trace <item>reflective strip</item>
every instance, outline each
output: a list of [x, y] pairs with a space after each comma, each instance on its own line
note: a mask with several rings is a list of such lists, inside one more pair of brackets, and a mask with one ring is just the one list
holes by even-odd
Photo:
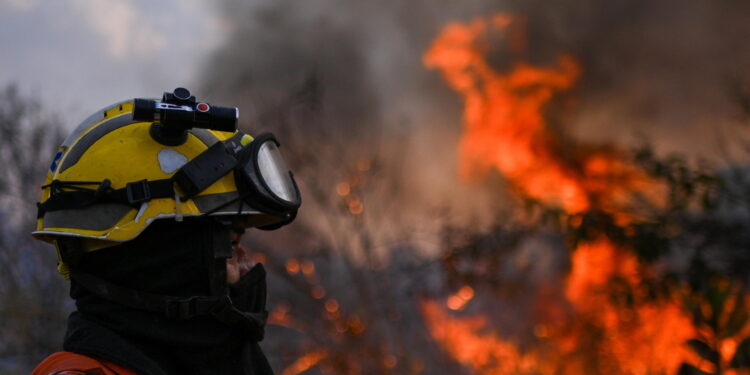
[[132, 120], [131, 113], [125, 113], [121, 115], [104, 122], [83, 136], [73, 147], [67, 154], [59, 171], [61, 173], [78, 162], [84, 153], [97, 141], [105, 135], [124, 126], [139, 122]]
[[109, 110], [120, 106], [124, 104], [132, 101], [132, 99], [128, 99], [105, 107], [94, 113], [82, 121], [70, 134], [65, 140], [62, 145], [62, 147], [67, 148], [80, 136], [80, 134], [86, 130], [92, 125], [104, 119], [104, 113]]
[[70, 228], [100, 231], [112, 228], [124, 216], [133, 208], [126, 205], [114, 203], [108, 203], [104, 204], [97, 204], [86, 208], [62, 210], [49, 212], [45, 214], [43, 228]]
[[197, 138], [208, 147], [212, 146], [214, 144], [220, 140], [217, 137], [209, 131], [205, 129], [195, 128], [188, 131]]
[[[112, 229], [133, 208], [129, 206], [115, 203], [98, 204], [82, 209], [72, 209], [49, 212], [45, 214], [43, 228], [65, 228], [73, 231], [42, 230], [32, 233], [36, 235], [71, 236], [110, 240], [105, 237], [90, 236], [78, 233], [74, 230], [82, 230], [103, 231]], [[226, 192], [228, 193], [211, 194], [194, 197], [193, 200], [200, 213], [184, 213], [185, 217], [201, 216], [203, 212], [206, 212], [238, 197], [237, 192]], [[239, 214], [245, 216], [243, 223], [246, 227], [257, 226], [263, 226], [278, 223], [282, 218], [260, 212], [245, 202], [242, 205], [242, 210]], [[238, 200], [211, 214], [211, 216], [218, 216], [237, 215], [240, 208], [240, 202]], [[156, 215], [156, 217], [146, 218], [142, 228], [143, 230], [155, 220], [175, 218], [174, 213]], [[145, 220], [141, 216], [140, 220]]]

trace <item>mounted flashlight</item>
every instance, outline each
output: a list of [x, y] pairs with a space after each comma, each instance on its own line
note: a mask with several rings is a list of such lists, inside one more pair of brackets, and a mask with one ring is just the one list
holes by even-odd
[[173, 146], [184, 143], [187, 138], [187, 130], [194, 128], [200, 128], [231, 132], [236, 132], [239, 113], [238, 108], [211, 105], [204, 102], [196, 102], [196, 98], [186, 88], [176, 88], [173, 93], [165, 92], [161, 101], [149, 99], [134, 98], [133, 121], [153, 122], [151, 133], [152, 137], [160, 143]]

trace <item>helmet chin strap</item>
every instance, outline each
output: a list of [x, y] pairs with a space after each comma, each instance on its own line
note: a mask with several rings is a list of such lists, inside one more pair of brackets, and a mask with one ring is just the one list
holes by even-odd
[[227, 294], [227, 277], [226, 260], [232, 257], [231, 232], [231, 221], [218, 219], [209, 220], [211, 227], [211, 237], [209, 249], [204, 252], [204, 264], [208, 265], [208, 270], [210, 289], [211, 296], [223, 296]]

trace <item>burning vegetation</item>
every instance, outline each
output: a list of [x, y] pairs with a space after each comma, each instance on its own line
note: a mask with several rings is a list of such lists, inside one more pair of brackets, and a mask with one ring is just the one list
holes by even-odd
[[[462, 100], [462, 126], [456, 154], [446, 154], [458, 165], [449, 182], [456, 186], [482, 186], [483, 204], [493, 209], [492, 201], [511, 200], [488, 219], [444, 220], [467, 200], [448, 201], [444, 187], [429, 181], [432, 173], [409, 171], [412, 139], [384, 125], [377, 98], [393, 103], [378, 93], [360, 42], [336, 24], [313, 22], [315, 33], [304, 33], [305, 23], [272, 6], [264, 10], [257, 29], [242, 30], [238, 35], [270, 35], [261, 41], [275, 46], [267, 60], [298, 64], [299, 79], [266, 80], [278, 67], [251, 59], [222, 71], [229, 77], [211, 82], [206, 89], [252, 102], [251, 117], [290, 136], [285, 150], [297, 172], [306, 203], [293, 232], [255, 236], [250, 245], [271, 271], [272, 310], [265, 348], [283, 375], [304, 374], [747, 374], [750, 352], [746, 266], [749, 258], [735, 251], [750, 243], [743, 233], [748, 229], [746, 183], [677, 157], [657, 157], [648, 146], [634, 151], [609, 144], [584, 143], [567, 137], [564, 126], [572, 121], [579, 105], [578, 88], [588, 73], [585, 60], [563, 50], [542, 59], [532, 53], [534, 39], [526, 35], [528, 19], [519, 15], [502, 13], [464, 23], [449, 22], [433, 39], [422, 57], [424, 71], [437, 71]], [[418, 204], [435, 191], [445, 205], [427, 211]], [[279, 36], [304, 34], [303, 41], [286, 46]], [[436, 153], [430, 146], [431, 163], [445, 160], [446, 153]], [[237, 63], [234, 49], [220, 59]], [[344, 40], [332, 49], [326, 40]]]
[[[678, 281], [661, 279], [653, 259], [639, 257], [638, 230], [648, 225], [669, 225], [651, 212], [640, 210], [632, 202], [640, 201], [655, 211], [665, 210], [675, 192], [674, 182], [650, 175], [624, 153], [609, 149], [577, 148], [580, 152], [570, 155], [564, 154], [545, 117], [551, 100], [574, 86], [582, 70], [573, 57], [563, 54], [551, 66], [534, 66], [523, 60], [514, 61], [508, 71], [498, 71], [487, 60], [488, 41], [494, 33], [507, 37], [507, 46], [519, 54], [525, 46], [521, 19], [503, 13], [488, 19], [477, 19], [468, 24], [450, 24], [435, 40], [423, 59], [428, 68], [439, 69], [447, 83], [462, 96], [465, 107], [463, 115], [464, 133], [460, 143], [461, 172], [464, 179], [477, 179], [495, 169], [503, 175], [522, 198], [535, 202], [542, 210], [555, 211], [570, 242], [570, 269], [562, 288], [565, 299], [538, 303], [561, 305], [546, 309], [556, 313], [530, 318], [536, 340], [521, 342], [505, 339], [486, 325], [486, 316], [452, 317], [434, 302], [425, 302], [422, 308], [432, 335], [451, 356], [477, 373], [486, 374], [668, 374], [738, 373], [750, 371], [744, 361], [750, 341], [746, 339], [737, 351], [737, 340], [742, 338], [740, 326], [747, 324], [747, 297], [736, 289], [729, 291], [731, 281], [723, 280], [723, 291], [712, 290], [704, 301], [691, 301], [697, 294]], [[711, 194], [717, 194], [715, 180], [700, 174], [687, 195], [703, 194], [704, 206], [712, 205]], [[457, 303], [454, 295], [446, 301], [447, 308], [461, 310], [466, 302]], [[732, 324], [731, 330], [720, 329], [715, 324]], [[686, 201], [685, 210], [696, 209]]]
[[[616, 73], [584, 48], [554, 50], [543, 35], [559, 41], [584, 34], [554, 32], [554, 16], [533, 7], [528, 13], [499, 13], [464, 23], [446, 21], [437, 11], [421, 22], [403, 21], [419, 30], [394, 37], [388, 31], [399, 14], [425, 13], [419, 4], [391, 2], [374, 7], [365, 2], [341, 3], [319, 0], [299, 9], [287, 1], [265, 3], [253, 9], [253, 22], [238, 17], [234, 40], [264, 54], [248, 54], [231, 47], [214, 56], [221, 77], [209, 72], [205, 90], [223, 98], [251, 103], [247, 131], [257, 123], [286, 135], [284, 149], [306, 200], [293, 230], [252, 236], [250, 245], [270, 269], [271, 327], [263, 346], [283, 375], [304, 374], [747, 374], [750, 352], [746, 266], [750, 260], [738, 250], [750, 245], [746, 182], [684, 158], [657, 156], [648, 145], [632, 151], [621, 144], [577, 140], [565, 127], [593, 112], [591, 104], [611, 97], [593, 82], [597, 81], [640, 92], [633, 72]], [[560, 45], [609, 47], [647, 55], [661, 47], [645, 43], [638, 52], [630, 49], [634, 44], [609, 30], [606, 44], [593, 35]], [[638, 96], [629, 91], [607, 103], [607, 109], [627, 107]], [[453, 118], [445, 124], [412, 124], [402, 112], [424, 119]], [[651, 104], [670, 111], [670, 103], [657, 97]], [[455, 96], [442, 98], [438, 91], [447, 85]], [[229, 7], [235, 15], [247, 14], [247, 9]], [[653, 88], [671, 85], [666, 81], [653, 80]], [[384, 60], [403, 69], [383, 69]], [[642, 21], [642, 30], [654, 29], [649, 21]], [[637, 118], [624, 116], [611, 126]], [[460, 104], [452, 115], [457, 92]], [[701, 86], [694, 78], [685, 84]]]

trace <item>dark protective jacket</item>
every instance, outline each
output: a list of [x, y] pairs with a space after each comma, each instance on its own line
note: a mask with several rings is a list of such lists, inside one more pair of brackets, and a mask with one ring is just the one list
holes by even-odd
[[[157, 312], [128, 307], [93, 293], [74, 279], [71, 282], [71, 296], [76, 302], [77, 310], [70, 315], [63, 346], [66, 351], [104, 360], [145, 375], [194, 374], [265, 375], [274, 374], [258, 343], [262, 338], [262, 333], [254, 335], [220, 321], [210, 315], [193, 316], [188, 319], [176, 319]], [[176, 223], [170, 220], [155, 222], [135, 240], [113, 247], [85, 254], [75, 267], [78, 271], [95, 276], [115, 285], [147, 293], [184, 297], [212, 295], [209, 285], [210, 273], [205, 261], [210, 257], [213, 244], [211, 229], [200, 221]], [[227, 292], [234, 306], [245, 312], [265, 312], [265, 271], [259, 263], [237, 283], [229, 286]]]

